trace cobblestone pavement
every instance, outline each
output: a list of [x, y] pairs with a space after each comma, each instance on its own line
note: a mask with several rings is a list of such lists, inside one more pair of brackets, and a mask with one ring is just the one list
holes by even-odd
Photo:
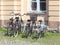
[[0, 45], [43, 45], [38, 43], [33, 42], [29, 42], [19, 41], [12, 41], [4, 40], [0, 40]]

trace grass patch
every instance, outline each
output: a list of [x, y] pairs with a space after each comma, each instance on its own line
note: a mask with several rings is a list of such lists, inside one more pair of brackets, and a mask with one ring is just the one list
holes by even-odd
[[0, 28], [0, 31], [6, 32], [8, 30], [5, 28]]

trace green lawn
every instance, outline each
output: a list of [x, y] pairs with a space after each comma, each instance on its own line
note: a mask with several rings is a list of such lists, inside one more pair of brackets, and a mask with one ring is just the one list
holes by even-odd
[[0, 28], [0, 39], [5, 40], [10, 40], [14, 41], [17, 40], [24, 41], [28, 42], [26, 41], [33, 42], [40, 43], [50, 45], [60, 45], [60, 33], [56, 33], [46, 32], [44, 37], [37, 40], [35, 39], [30, 38], [32, 37], [28, 38], [21, 38], [21, 34], [20, 33], [17, 37], [13, 37], [5, 36], [6, 30], [5, 28]]

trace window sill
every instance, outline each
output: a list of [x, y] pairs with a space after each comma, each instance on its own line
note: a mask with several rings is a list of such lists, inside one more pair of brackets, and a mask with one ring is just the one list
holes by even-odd
[[46, 13], [46, 11], [38, 11], [40, 12], [36, 11], [29, 11], [25, 14], [30, 15], [42, 15], [40, 14], [45, 15]]

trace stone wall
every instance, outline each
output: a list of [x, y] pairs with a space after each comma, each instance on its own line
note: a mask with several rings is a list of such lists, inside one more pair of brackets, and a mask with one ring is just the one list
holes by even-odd
[[49, 23], [50, 24], [48, 24], [50, 28], [58, 28], [59, 26], [59, 0], [49, 0], [49, 20], [48, 18]]
[[[11, 15], [12, 12], [16, 13], [20, 13], [21, 12], [20, 8], [21, 10], [21, 0], [0, 0], [0, 20], [1, 20], [0, 24], [5, 25], [3, 24], [5, 24], [5, 21], [3, 20], [7, 20], [11, 17], [15, 15]], [[1, 26], [2, 25], [0, 25], [0, 26]]]

